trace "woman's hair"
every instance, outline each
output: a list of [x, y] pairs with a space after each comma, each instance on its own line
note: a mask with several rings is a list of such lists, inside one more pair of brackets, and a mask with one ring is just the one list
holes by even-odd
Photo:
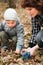
[[28, 7], [33, 7], [42, 12], [43, 12], [43, 0], [21, 0], [21, 7], [25, 8]]

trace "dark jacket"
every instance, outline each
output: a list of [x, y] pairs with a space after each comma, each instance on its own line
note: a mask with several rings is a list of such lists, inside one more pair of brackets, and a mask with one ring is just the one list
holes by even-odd
[[43, 13], [39, 14], [30, 20], [33, 20], [31, 21], [32, 23], [32, 36], [29, 42], [35, 45], [38, 43], [35, 41], [36, 36], [41, 29], [42, 26], [43, 28], [43, 14], [41, 14]]

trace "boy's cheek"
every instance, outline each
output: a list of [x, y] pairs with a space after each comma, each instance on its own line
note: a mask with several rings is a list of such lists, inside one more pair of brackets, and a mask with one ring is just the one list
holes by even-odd
[[16, 22], [12, 25], [15, 27], [16, 26]]

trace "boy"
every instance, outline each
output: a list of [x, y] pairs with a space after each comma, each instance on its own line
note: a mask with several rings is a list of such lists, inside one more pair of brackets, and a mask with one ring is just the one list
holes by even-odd
[[[32, 54], [33, 56], [35, 51], [36, 50], [40, 48], [38, 47], [42, 48], [43, 47], [43, 43], [39, 43], [38, 39], [39, 41], [41, 38], [42, 34], [40, 35], [37, 33], [42, 29], [43, 31], [43, 0], [21, 0], [21, 7], [26, 9], [27, 13], [31, 16], [32, 28], [32, 36], [29, 43], [29, 47], [31, 47], [30, 51]], [[28, 50], [29, 51], [27, 48], [26, 51]], [[43, 32], [42, 31], [42, 33], [43, 33]], [[38, 34], [38, 35], [37, 36], [37, 34]], [[38, 37], [39, 36], [41, 37]], [[39, 38], [40, 38], [40, 39], [39, 39]]]
[[5, 11], [4, 16], [4, 21], [0, 23], [0, 36], [2, 40], [2, 45], [1, 46], [3, 50], [8, 50], [9, 48], [9, 39], [12, 39], [14, 43], [14, 49], [16, 45], [16, 49], [15, 53], [19, 54], [22, 49], [24, 41], [24, 33], [23, 26], [21, 24], [16, 12], [13, 8], [9, 8]]

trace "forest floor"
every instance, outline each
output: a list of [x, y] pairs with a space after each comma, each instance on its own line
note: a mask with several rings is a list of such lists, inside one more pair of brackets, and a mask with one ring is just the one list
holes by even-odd
[[[28, 60], [29, 61], [24, 61], [22, 60], [22, 56], [18, 55], [15, 54], [12, 50], [4, 52], [2, 51], [1, 53], [1, 47], [0, 49], [0, 65], [43, 65], [43, 49], [37, 51], [36, 55]], [[16, 10], [18, 14], [19, 18], [20, 17], [22, 25], [23, 23], [25, 33], [24, 34], [25, 41], [24, 42], [24, 47], [28, 47], [28, 42], [31, 36], [31, 28], [32, 30], [31, 26], [31, 22], [28, 15], [24, 9], [17, 7]], [[7, 6], [8, 5], [4, 3], [0, 3], [0, 21], [4, 20], [3, 19], [3, 14]], [[1, 44], [1, 43], [0, 42], [0, 44]]]

